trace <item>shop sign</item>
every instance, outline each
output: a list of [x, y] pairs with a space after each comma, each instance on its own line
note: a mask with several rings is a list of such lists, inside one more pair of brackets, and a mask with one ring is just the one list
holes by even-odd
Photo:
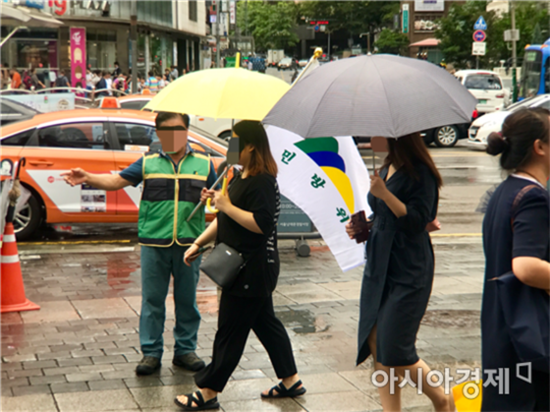
[[[67, 0], [48, 0], [48, 5], [53, 13], [59, 16], [63, 16], [67, 11], [68, 5], [72, 4], [76, 14], [82, 14], [77, 12], [80, 10], [87, 11], [103, 11], [108, 9], [110, 1], [95, 1], [91, 0], [85, 1], [77, 1], [69, 3]], [[27, 0], [27, 3], [31, 2], [34, 3], [44, 3], [44, 1], [36, 0]]]
[[414, 4], [416, 13], [417, 12], [423, 12], [425, 11], [432, 12], [434, 11], [443, 12], [445, 7], [444, 0], [415, 0]]
[[49, 0], [48, 2], [48, 6], [52, 9], [55, 14], [59, 16], [63, 16], [66, 13], [67, 9], [67, 0]]
[[85, 88], [86, 86], [86, 33], [84, 28], [70, 27], [70, 43], [71, 65], [71, 85], [74, 87], [80, 87]]

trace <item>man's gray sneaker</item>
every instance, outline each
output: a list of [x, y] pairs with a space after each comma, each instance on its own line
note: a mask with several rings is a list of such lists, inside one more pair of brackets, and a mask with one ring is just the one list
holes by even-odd
[[154, 372], [161, 367], [161, 361], [159, 358], [148, 356], [144, 356], [136, 368], [136, 375], [150, 375]]
[[191, 371], [195, 372], [199, 371], [205, 367], [205, 362], [201, 359], [193, 352], [187, 354], [179, 356], [175, 356], [173, 359], [173, 364]]

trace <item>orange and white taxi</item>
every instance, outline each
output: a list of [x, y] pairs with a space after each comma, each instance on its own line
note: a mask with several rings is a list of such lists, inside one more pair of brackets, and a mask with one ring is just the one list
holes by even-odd
[[[142, 187], [131, 186], [114, 192], [105, 192], [85, 185], [72, 187], [65, 183], [60, 173], [78, 167], [93, 173], [117, 173], [127, 167], [147, 151], [160, 149], [160, 143], [155, 132], [155, 113], [118, 109], [108, 110], [90, 109], [82, 110], [62, 111], [36, 115], [31, 119], [11, 124], [0, 128], [0, 143], [1, 147], [0, 172], [3, 180], [12, 172], [14, 163], [22, 157], [26, 157], [26, 165], [21, 170], [21, 182], [32, 194], [26, 206], [16, 216], [14, 222], [18, 239], [25, 239], [32, 235], [44, 220], [47, 224], [66, 223], [123, 223], [136, 222]], [[210, 155], [216, 169], [224, 162], [227, 149], [226, 143], [218, 138], [189, 131], [189, 142], [194, 149]]]

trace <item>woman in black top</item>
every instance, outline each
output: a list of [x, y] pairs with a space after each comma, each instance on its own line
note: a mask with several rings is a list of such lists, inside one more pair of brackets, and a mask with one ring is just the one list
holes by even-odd
[[[434, 273], [434, 255], [427, 225], [436, 218], [441, 177], [429, 154], [420, 135], [416, 133], [396, 139], [387, 139], [389, 152], [379, 174], [375, 170], [375, 176], [371, 177], [371, 185], [368, 201], [374, 213], [374, 224], [366, 245], [367, 261], [364, 272], [360, 302], [360, 317], [358, 335], [358, 351], [357, 364], [364, 362], [372, 352], [378, 381], [382, 381], [384, 375], [388, 377], [395, 375], [403, 377], [408, 373], [413, 381], [418, 384], [419, 370], [422, 374], [422, 390], [432, 401], [436, 411], [454, 411], [452, 396], [445, 394], [442, 388], [429, 385], [427, 379], [430, 368], [417, 355], [415, 346], [416, 336], [430, 297]], [[394, 383], [379, 387], [381, 402], [385, 411], [401, 410], [400, 387]], [[352, 238], [356, 229], [348, 223], [347, 230]]]
[[[495, 191], [489, 202], [483, 224], [483, 244], [486, 257], [485, 282], [481, 316], [483, 382], [482, 411], [550, 411], [549, 392], [549, 374], [540, 370], [549, 368], [549, 364], [531, 364], [531, 383], [517, 377], [516, 366], [522, 363], [513, 345], [498, 297], [495, 279], [511, 271], [524, 284], [541, 290], [543, 300], [549, 297], [543, 292], [550, 290], [549, 211], [549, 197], [545, 187], [550, 175], [549, 110], [538, 108], [515, 112], [506, 118], [501, 132], [489, 135], [487, 153], [494, 155], [501, 154], [500, 163], [504, 170], [512, 173]], [[497, 380], [501, 370], [508, 370], [509, 380], [508, 394], [503, 393], [507, 383], [503, 379]], [[521, 376], [528, 375], [524, 366]], [[520, 305], [516, 310], [522, 310]], [[489, 380], [489, 370], [492, 376]]]
[[186, 410], [218, 409], [217, 394], [222, 391], [242, 356], [249, 333], [252, 329], [268, 353], [277, 375], [283, 382], [262, 394], [262, 398], [291, 397], [303, 394], [305, 390], [298, 376], [290, 340], [282, 323], [275, 316], [272, 298], [279, 272], [279, 260], [277, 248], [277, 222], [280, 208], [279, 193], [276, 179], [277, 167], [270, 151], [266, 133], [260, 122], [242, 121], [234, 126], [234, 132], [239, 136], [240, 150], [240, 163], [243, 167], [243, 172], [232, 180], [229, 186], [228, 195], [214, 194], [215, 205], [219, 211], [217, 218], [185, 253], [186, 264], [194, 258], [200, 247], [212, 241], [222, 242], [240, 252], [247, 263], [232, 286], [223, 290], [220, 301], [218, 327], [213, 348], [212, 363], [195, 375], [195, 381], [200, 390], [192, 394], [176, 397], [176, 404]]

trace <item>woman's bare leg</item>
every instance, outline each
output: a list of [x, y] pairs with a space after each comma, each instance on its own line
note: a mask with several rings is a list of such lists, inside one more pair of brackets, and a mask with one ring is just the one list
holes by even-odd
[[401, 367], [395, 367], [396, 374], [400, 376], [405, 376], [405, 371], [408, 370], [410, 375], [410, 379], [416, 384], [418, 385], [418, 369], [422, 369], [422, 391], [432, 402], [436, 412], [455, 412], [454, 400], [452, 394], [446, 395], [443, 388], [440, 386], [434, 387], [429, 384], [427, 378], [428, 374], [431, 370], [427, 364], [421, 359], [413, 365]]
[[[401, 412], [401, 389], [396, 381], [392, 386], [388, 380], [388, 383], [382, 387], [378, 388], [381, 401], [384, 412]], [[367, 339], [367, 343], [373, 356], [374, 367], [375, 371], [383, 371], [390, 380], [390, 368], [383, 365], [376, 361], [376, 324], [372, 329], [370, 334]], [[382, 382], [382, 378], [377, 379], [378, 382]], [[392, 394], [391, 387], [395, 387]]]

